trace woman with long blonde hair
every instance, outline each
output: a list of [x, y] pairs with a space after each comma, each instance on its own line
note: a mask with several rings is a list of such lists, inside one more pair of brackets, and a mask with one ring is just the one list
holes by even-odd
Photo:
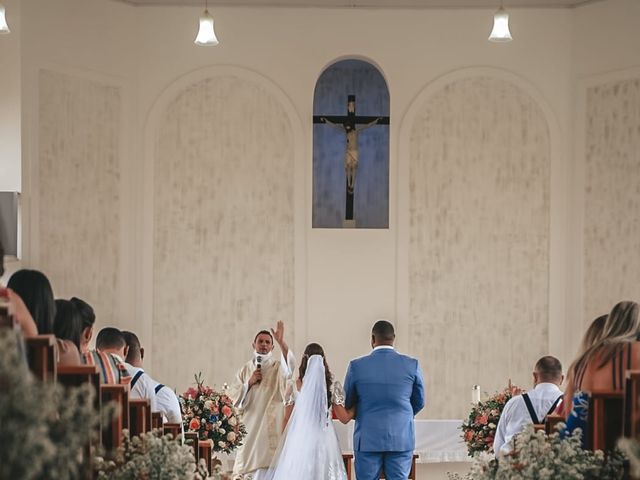
[[571, 399], [571, 409], [568, 415], [565, 431], [569, 432], [581, 427], [583, 434], [583, 445], [586, 444], [588, 421], [588, 408], [590, 393], [595, 391], [606, 390], [622, 391], [624, 387], [625, 371], [640, 368], [640, 345], [637, 341], [640, 333], [640, 307], [636, 302], [624, 301], [615, 305], [607, 317], [601, 337], [590, 347], [585, 350], [576, 360], [573, 365], [573, 378], [567, 387], [566, 398]]

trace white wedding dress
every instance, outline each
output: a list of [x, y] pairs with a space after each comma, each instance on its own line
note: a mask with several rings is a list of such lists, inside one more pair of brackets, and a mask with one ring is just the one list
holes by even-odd
[[327, 404], [327, 391], [323, 356], [313, 355], [309, 359], [301, 390], [295, 399], [295, 405], [287, 426], [273, 460], [267, 477], [271, 480], [343, 480], [347, 478], [341, 451], [331, 417], [331, 408]]

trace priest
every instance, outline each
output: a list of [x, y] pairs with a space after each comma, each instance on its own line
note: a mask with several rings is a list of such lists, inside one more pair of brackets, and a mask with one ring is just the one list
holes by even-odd
[[[284, 325], [282, 321], [278, 321], [275, 329], [259, 331], [252, 344], [254, 351], [253, 359], [247, 362], [238, 372], [233, 386], [230, 391], [230, 395], [241, 412], [243, 422], [247, 430], [247, 434], [242, 445], [237, 451], [233, 472], [235, 479], [250, 480], [261, 480], [266, 474], [279, 442], [282, 431], [285, 394], [287, 383], [292, 377], [295, 366], [295, 360], [284, 339]], [[279, 345], [281, 356], [274, 355], [275, 342]]]

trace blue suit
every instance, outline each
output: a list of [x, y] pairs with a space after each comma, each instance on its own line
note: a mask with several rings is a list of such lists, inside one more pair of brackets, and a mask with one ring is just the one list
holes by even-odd
[[375, 348], [371, 354], [351, 361], [348, 368], [345, 380], [345, 408], [356, 406], [354, 438], [355, 468], [358, 480], [378, 480], [383, 467], [388, 480], [399, 480], [408, 478], [415, 444], [414, 416], [425, 406], [425, 395], [423, 377], [417, 360], [401, 354], [390, 348]]

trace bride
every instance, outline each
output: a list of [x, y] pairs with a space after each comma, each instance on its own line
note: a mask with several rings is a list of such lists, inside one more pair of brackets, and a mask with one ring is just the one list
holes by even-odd
[[346, 473], [341, 451], [332, 421], [332, 408], [340, 422], [346, 423], [353, 418], [354, 411], [347, 411], [344, 407], [344, 393], [339, 382], [332, 383], [332, 375], [324, 357], [324, 352], [320, 344], [312, 343], [306, 347], [299, 370], [299, 376], [296, 385], [292, 385], [285, 412], [285, 431], [270, 467], [268, 478], [272, 480], [290, 480], [294, 478], [309, 480], [346, 480]]

